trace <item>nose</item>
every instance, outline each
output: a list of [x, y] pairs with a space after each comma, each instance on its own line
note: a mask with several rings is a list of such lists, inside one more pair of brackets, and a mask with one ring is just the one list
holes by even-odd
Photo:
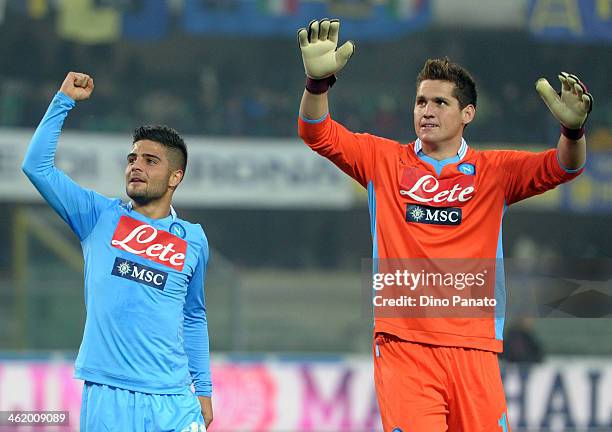
[[432, 104], [428, 102], [425, 106], [423, 114], [424, 117], [430, 118], [434, 116], [433, 111]]
[[143, 171], [141, 167], [138, 163], [134, 162], [131, 166], [128, 167], [127, 173], [126, 171], [128, 177], [132, 177], [132, 176], [141, 174]]
[[132, 163], [131, 167], [131, 171], [136, 171], [134, 170], [142, 171], [142, 159], [137, 157]]

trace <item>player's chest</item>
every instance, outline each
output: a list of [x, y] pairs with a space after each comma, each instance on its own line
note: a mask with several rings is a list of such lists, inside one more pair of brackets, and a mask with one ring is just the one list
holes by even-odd
[[402, 218], [408, 227], [414, 225], [460, 226], [470, 220], [474, 220], [491, 211], [491, 209], [501, 203], [495, 182], [491, 179], [487, 180], [488, 173], [486, 167], [480, 166], [474, 161], [461, 162], [446, 165], [438, 170], [423, 163], [416, 162], [408, 163], [398, 163], [391, 169], [387, 169], [380, 182], [383, 186], [377, 193], [377, 208], [379, 203], [384, 207], [384, 211], [392, 213], [394, 218]]
[[94, 232], [90, 248], [97, 263], [110, 279], [118, 278], [169, 293], [186, 286], [193, 273], [197, 263], [198, 253], [194, 244], [189, 241], [185, 227], [179, 222], [168, 224], [161, 226], [145, 222], [126, 215], [107, 215], [102, 217]]

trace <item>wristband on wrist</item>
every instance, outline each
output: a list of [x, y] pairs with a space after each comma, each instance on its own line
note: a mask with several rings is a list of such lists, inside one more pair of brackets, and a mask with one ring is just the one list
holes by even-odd
[[561, 134], [571, 140], [579, 140], [584, 134], [585, 130], [584, 126], [578, 129], [570, 129], [565, 126], [561, 123]]
[[322, 94], [328, 91], [333, 85], [336, 81], [335, 75], [329, 75], [331, 76], [321, 79], [315, 79], [308, 77], [306, 79], [305, 87], [308, 92], [314, 94]]

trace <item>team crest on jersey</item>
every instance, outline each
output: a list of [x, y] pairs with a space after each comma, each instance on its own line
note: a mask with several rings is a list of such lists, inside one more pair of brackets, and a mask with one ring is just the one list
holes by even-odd
[[112, 246], [179, 271], [183, 270], [187, 247], [186, 241], [166, 231], [159, 230], [143, 222], [124, 215], [120, 218], [111, 241]]
[[453, 207], [465, 205], [475, 195], [474, 175], [458, 175], [451, 178], [439, 179], [430, 173], [426, 171], [415, 168], [404, 168], [400, 183], [400, 194], [410, 202], [426, 206], [439, 207]]
[[126, 279], [141, 283], [157, 289], [163, 290], [165, 286], [168, 274], [159, 270], [118, 257], [115, 260], [111, 274]]
[[475, 175], [476, 171], [474, 165], [470, 163], [462, 163], [457, 166], [458, 171], [466, 175]]
[[444, 207], [445, 208], [408, 204], [406, 210], [406, 221], [408, 222], [425, 224], [442, 225], [460, 225], [462, 220], [462, 208]]
[[180, 224], [176, 222], [175, 222], [170, 225], [169, 232], [179, 237], [184, 239], [186, 235], [186, 231], [184, 227]]

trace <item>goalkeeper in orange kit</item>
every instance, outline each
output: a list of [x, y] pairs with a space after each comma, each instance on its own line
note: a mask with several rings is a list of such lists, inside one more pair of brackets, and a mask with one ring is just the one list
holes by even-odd
[[[503, 259], [501, 224], [506, 207], [531, 196], [542, 193], [574, 178], [582, 172], [586, 157], [585, 122], [592, 105], [592, 97], [576, 75], [560, 73], [561, 93], [557, 94], [544, 78], [537, 81], [536, 89], [561, 125], [561, 132], [556, 148], [538, 153], [522, 151], [477, 151], [464, 139], [464, 129], [475, 118], [477, 102], [476, 84], [468, 71], [447, 59], [428, 59], [417, 78], [413, 112], [416, 139], [406, 144], [368, 134], [352, 133], [330, 117], [327, 93], [336, 80], [335, 74], [343, 68], [355, 51], [351, 41], [338, 48], [339, 21], [323, 19], [297, 32], [307, 78], [299, 113], [299, 134], [309, 147], [331, 161], [368, 190], [374, 259]], [[490, 317], [376, 317], [373, 348], [376, 389], [384, 430], [398, 432], [487, 431], [509, 431], [506, 405], [497, 356], [502, 350], [505, 293], [502, 279], [495, 284], [496, 313]]]

